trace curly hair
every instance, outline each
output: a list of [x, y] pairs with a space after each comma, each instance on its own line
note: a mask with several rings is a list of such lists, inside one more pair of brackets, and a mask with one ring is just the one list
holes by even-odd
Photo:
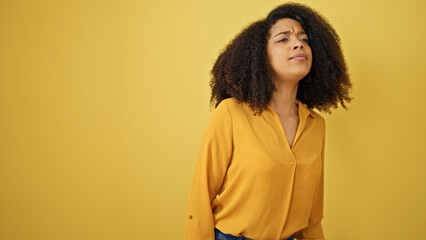
[[[273, 94], [277, 89], [271, 77], [272, 71], [266, 49], [271, 27], [279, 20], [283, 18], [290, 18], [299, 22], [308, 36], [313, 57], [312, 68], [307, 76], [299, 82], [297, 98], [310, 109], [315, 108], [323, 112], [331, 113], [330, 108], [337, 108], [339, 102], [345, 110], [347, 107], [345, 103], [349, 103], [352, 99], [349, 94], [352, 87], [340, 44], [340, 39], [334, 29], [323, 16], [309, 7], [298, 3], [288, 3], [279, 6], [270, 12], [266, 18], [257, 21], [249, 25], [230, 42], [220, 54], [212, 68], [210, 84], [211, 92], [210, 104], [217, 107], [222, 100], [232, 97], [236, 98], [238, 102], [246, 102], [256, 115], [260, 115], [269, 103]], [[305, 80], [308, 76], [310, 80]]]

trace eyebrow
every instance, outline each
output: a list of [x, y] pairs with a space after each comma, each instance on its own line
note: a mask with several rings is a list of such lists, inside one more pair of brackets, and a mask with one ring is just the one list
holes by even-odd
[[[277, 37], [277, 36], [282, 34], [286, 35], [290, 33], [290, 31], [283, 31], [285, 32], [281, 32], [275, 35], [273, 38]], [[299, 30], [299, 35], [307, 35], [306, 32], [301, 30], [300, 32]]]

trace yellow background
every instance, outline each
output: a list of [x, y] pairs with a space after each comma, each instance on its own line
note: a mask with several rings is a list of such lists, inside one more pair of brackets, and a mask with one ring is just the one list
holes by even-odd
[[[218, 53], [244, 26], [261, 17], [283, 1], [208, 1], [204, 0], [158, 1], [30, 1], [0, 0], [0, 239], [10, 240], [21, 239], [182, 239], [184, 218], [196, 155], [209, 118], [209, 72]], [[426, 6], [425, 1], [312, 0], [304, 1], [327, 17], [341, 36], [343, 47], [354, 85], [354, 99], [350, 111], [338, 110], [331, 115], [324, 114], [327, 124], [324, 231], [328, 240], [383, 239], [423, 239], [426, 235], [426, 146], [425, 74]]]

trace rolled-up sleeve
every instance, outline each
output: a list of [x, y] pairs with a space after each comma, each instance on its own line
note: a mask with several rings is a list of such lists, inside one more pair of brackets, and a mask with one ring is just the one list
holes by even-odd
[[323, 139], [321, 155], [321, 176], [314, 197], [310, 215], [309, 220], [308, 226], [300, 231], [296, 233], [295, 238], [298, 240], [325, 240], [322, 226], [321, 221], [323, 218], [324, 194], [324, 160], [325, 138], [325, 121], [323, 121], [324, 127]]
[[212, 114], [211, 118], [201, 144], [197, 158], [191, 189], [188, 206], [185, 218], [184, 235], [184, 240], [214, 240], [215, 236], [214, 231], [215, 223], [214, 225], [211, 203], [221, 189], [228, 166], [232, 156], [233, 144], [233, 134], [232, 119], [225, 99], [217, 107]]

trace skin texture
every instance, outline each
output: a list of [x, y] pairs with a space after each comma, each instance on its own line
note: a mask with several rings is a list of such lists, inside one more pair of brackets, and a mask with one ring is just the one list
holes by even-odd
[[[270, 30], [270, 36], [267, 45], [267, 52], [269, 61], [272, 71], [272, 79], [278, 90], [274, 93], [269, 104], [279, 117], [284, 129], [290, 148], [294, 140], [298, 125], [298, 120], [297, 106], [295, 102], [296, 98], [299, 81], [305, 77], [310, 71], [312, 64], [312, 52], [309, 43], [309, 39], [305, 31], [297, 20], [288, 18], [284, 18], [277, 21]], [[293, 58], [297, 54], [303, 54], [307, 58]]]
[[[306, 5], [295, 3], [287, 3], [274, 8], [265, 18], [252, 23], [240, 32], [222, 51], [218, 57], [211, 71], [211, 78], [210, 82], [211, 92], [210, 104], [216, 107], [223, 99], [234, 97], [237, 101], [247, 103], [253, 111], [253, 115], [260, 115], [264, 109], [274, 106], [277, 112], [283, 113], [295, 110], [293, 105], [284, 104], [292, 107], [292, 109], [285, 109], [281, 106], [277, 107], [275, 102], [288, 103], [293, 102], [295, 91], [297, 99], [311, 109], [316, 109], [323, 112], [331, 113], [331, 108], [337, 108], [339, 104], [343, 107], [352, 100], [350, 93], [352, 87], [340, 44], [340, 39], [334, 29], [322, 15]], [[279, 51], [271, 53], [271, 48], [280, 46], [270, 45], [270, 40], [274, 37], [271, 32], [278, 22], [286, 18], [297, 21], [306, 32], [313, 57], [307, 61], [312, 61], [310, 71], [306, 72], [302, 70], [306, 67], [305, 63], [299, 63], [283, 60], [277, 62], [273, 55]], [[288, 79], [298, 83], [297, 92], [294, 87], [289, 88], [281, 80]], [[295, 43], [295, 35], [289, 37], [289, 42], [282, 44], [283, 55], [285, 47]], [[289, 54], [289, 50], [286, 50], [285, 55]], [[308, 45], [303, 45], [305, 51]], [[287, 70], [290, 65], [292, 70]], [[271, 62], [269, 58], [274, 58]]]
[[[307, 35], [298, 21], [288, 18], [284, 18], [277, 21], [272, 27], [270, 31], [271, 36], [268, 40], [267, 47], [268, 58], [272, 69], [272, 78], [275, 84], [279, 83], [284, 84], [296, 84], [309, 73], [312, 63], [312, 54], [311, 49], [308, 43], [309, 40]], [[305, 54], [307, 58], [306, 60], [298, 60], [291, 58], [297, 54]]]

